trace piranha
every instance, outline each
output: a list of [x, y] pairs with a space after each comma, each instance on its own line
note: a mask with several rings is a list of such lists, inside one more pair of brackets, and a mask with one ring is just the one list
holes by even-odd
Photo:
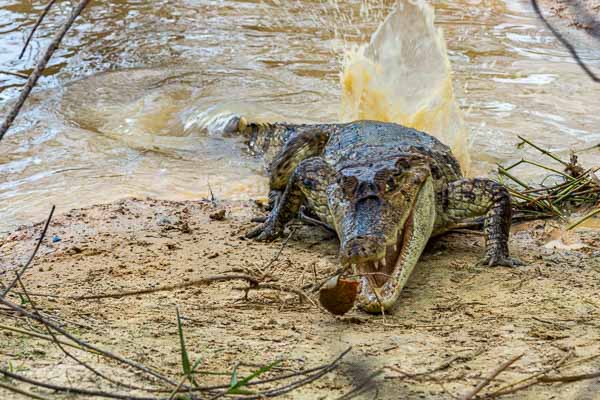
[[484, 221], [485, 253], [481, 263], [490, 266], [517, 266], [521, 262], [509, 256], [508, 240], [511, 222], [511, 198], [506, 188], [492, 180], [483, 178], [464, 179], [458, 162], [448, 147], [429, 134], [397, 124], [372, 121], [356, 121], [351, 123], [302, 125], [279, 123], [251, 123], [241, 117], [234, 117], [228, 125], [227, 130], [241, 133], [254, 153], [264, 155], [267, 161], [270, 189], [269, 197], [271, 212], [262, 224], [248, 233], [248, 237], [263, 241], [270, 241], [282, 236], [287, 223], [298, 216], [301, 209], [337, 234], [340, 243], [339, 258], [342, 265], [361, 278], [355, 303], [366, 312], [377, 313], [393, 307], [430, 238], [443, 233], [462, 221], [482, 216]]

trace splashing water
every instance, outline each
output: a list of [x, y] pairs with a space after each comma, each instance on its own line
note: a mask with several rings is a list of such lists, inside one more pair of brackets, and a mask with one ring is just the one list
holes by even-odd
[[464, 126], [461, 114], [453, 93], [451, 69], [442, 32], [434, 24], [433, 8], [423, 1], [408, 0], [399, 2], [373, 35], [369, 44], [353, 48], [346, 53], [341, 80], [342, 91], [341, 118], [346, 121], [365, 119], [399, 123], [432, 134], [452, 148], [454, 154], [458, 158], [465, 173], [469, 170], [470, 162], [467, 131]]

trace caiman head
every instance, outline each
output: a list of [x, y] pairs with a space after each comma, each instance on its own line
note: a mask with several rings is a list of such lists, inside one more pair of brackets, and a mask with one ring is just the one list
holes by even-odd
[[402, 289], [415, 266], [432, 232], [435, 219], [435, 194], [428, 159], [424, 156], [412, 154], [400, 154], [396, 157], [365, 164], [347, 166], [339, 171], [336, 180], [328, 189], [328, 200], [340, 241], [340, 258], [343, 266], [351, 267], [354, 274], [360, 276], [360, 291], [357, 298], [358, 305], [366, 311], [375, 313], [391, 308], [397, 300]]

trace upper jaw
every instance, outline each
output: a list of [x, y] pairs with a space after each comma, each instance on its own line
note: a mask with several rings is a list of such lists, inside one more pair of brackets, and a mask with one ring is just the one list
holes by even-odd
[[391, 272], [382, 285], [378, 286], [368, 275], [360, 277], [361, 285], [357, 300], [359, 307], [368, 312], [376, 313], [393, 308], [401, 292], [416, 264], [432, 233], [435, 221], [435, 195], [432, 179], [426, 179], [417, 195], [410, 212], [397, 237], [397, 255], [391, 268]]
[[362, 258], [358, 257], [350, 258], [345, 257], [341, 260], [344, 267], [351, 270], [354, 275], [363, 276], [367, 277], [371, 283], [377, 287], [383, 286], [392, 275], [401, 249], [403, 229], [399, 229], [394, 241], [390, 243], [381, 246], [377, 254], [370, 257], [366, 257]]

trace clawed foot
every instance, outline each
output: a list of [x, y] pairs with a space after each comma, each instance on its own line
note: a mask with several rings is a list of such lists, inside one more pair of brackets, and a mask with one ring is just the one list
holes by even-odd
[[265, 222], [258, 227], [249, 231], [246, 235], [247, 238], [253, 238], [259, 241], [272, 241], [279, 237], [283, 236], [283, 229], [278, 229], [274, 223], [271, 218], [267, 218], [266, 222]]
[[498, 266], [515, 267], [525, 265], [521, 260], [509, 256], [493, 255], [487, 255], [476, 264], [479, 266], [487, 266], [491, 267], [494, 266]]

